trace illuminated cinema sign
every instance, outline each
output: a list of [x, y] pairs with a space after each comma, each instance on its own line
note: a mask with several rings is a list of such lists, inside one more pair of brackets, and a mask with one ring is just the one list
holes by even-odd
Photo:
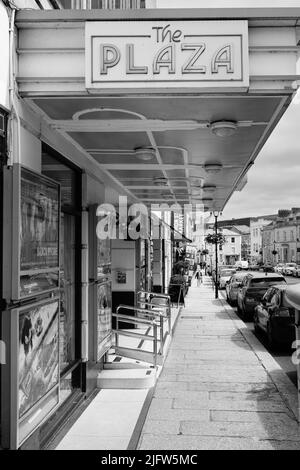
[[86, 22], [86, 88], [91, 89], [101, 89], [124, 88], [136, 90], [138, 88], [198, 88], [215, 88], [226, 87], [244, 89], [249, 86], [248, 55], [248, 26], [247, 21], [179, 21], [174, 22], [162, 21], [128, 21], [118, 22], [107, 21], [103, 22]]

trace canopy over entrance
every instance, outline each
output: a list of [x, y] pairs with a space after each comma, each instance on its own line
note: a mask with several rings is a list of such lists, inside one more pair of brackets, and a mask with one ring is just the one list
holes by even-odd
[[17, 12], [18, 41], [18, 84], [20, 94], [34, 111], [101, 168], [107, 181], [116, 182], [123, 193], [146, 204], [202, 204], [205, 210], [222, 210], [234, 191], [242, 189], [246, 181], [246, 173], [289, 104], [296, 89], [297, 72], [296, 65], [299, 48], [298, 30], [300, 9], [280, 9], [276, 17], [276, 9], [222, 9], [199, 9], [188, 10], [145, 10], [121, 12], [86, 11]]

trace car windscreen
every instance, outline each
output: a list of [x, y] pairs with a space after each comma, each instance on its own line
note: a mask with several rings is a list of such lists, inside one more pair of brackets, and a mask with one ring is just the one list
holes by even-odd
[[220, 276], [226, 277], [228, 276], [232, 276], [230, 275], [234, 274], [234, 271], [230, 270], [222, 270], [220, 274]]
[[246, 275], [244, 274], [242, 275], [235, 275], [232, 280], [235, 282], [242, 282]]
[[281, 277], [275, 278], [276, 277], [268, 278], [267, 276], [265, 277], [259, 278], [255, 278], [251, 280], [250, 286], [253, 287], [269, 287], [276, 284], [284, 284], [286, 283], [285, 279]]

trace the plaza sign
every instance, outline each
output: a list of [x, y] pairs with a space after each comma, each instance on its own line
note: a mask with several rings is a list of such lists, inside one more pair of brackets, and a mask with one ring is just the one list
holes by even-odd
[[137, 89], [182, 88], [231, 88], [242, 89], [249, 86], [248, 55], [248, 28], [247, 21], [191, 21], [173, 22], [159, 21], [155, 22], [145, 21], [126, 21], [122, 22], [86, 22], [86, 85], [87, 89], [127, 88], [133, 91]]

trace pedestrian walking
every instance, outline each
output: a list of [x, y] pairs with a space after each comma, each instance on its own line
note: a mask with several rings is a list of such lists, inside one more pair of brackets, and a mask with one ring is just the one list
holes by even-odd
[[197, 285], [199, 288], [200, 284], [202, 284], [202, 274], [201, 270], [197, 270], [195, 276], [195, 277], [197, 281]]

